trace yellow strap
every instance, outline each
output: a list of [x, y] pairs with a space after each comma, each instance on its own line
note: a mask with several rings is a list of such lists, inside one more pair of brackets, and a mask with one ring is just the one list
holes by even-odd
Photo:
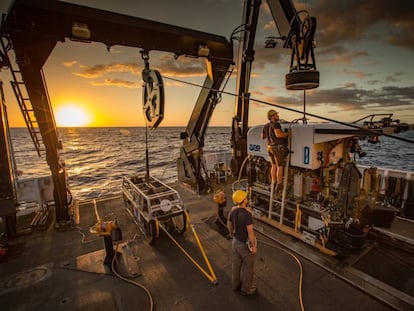
[[[209, 270], [212, 278], [216, 279], [216, 277], [211, 265], [203, 247], [197, 233], [196, 232], [193, 224], [191, 224], [192, 231], [201, 252]], [[189, 216], [187, 211], [185, 211], [187, 218], [187, 219], [190, 224], [190, 221]]]
[[[194, 258], [181, 246], [167, 230], [160, 224], [160, 227], [174, 243], [195, 266], [214, 284], [218, 283], [217, 282], [217, 279], [215, 274], [203, 248], [197, 234], [193, 225], [191, 224], [192, 231], [195, 238], [206, 263], [210, 272], [210, 274], [202, 267], [198, 264]], [[187, 211], [184, 211], [187, 219], [187, 227], [190, 222], [190, 220]]]

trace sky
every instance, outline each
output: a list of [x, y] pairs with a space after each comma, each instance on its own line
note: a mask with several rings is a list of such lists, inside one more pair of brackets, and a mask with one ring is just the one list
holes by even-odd
[[[414, 20], [412, 16], [414, 1], [408, 0], [294, 0], [296, 10], [307, 10], [311, 16], [315, 16], [318, 23], [315, 39], [316, 66], [320, 74], [320, 87], [306, 92], [306, 112], [343, 122], [351, 122], [373, 113], [394, 113], [393, 118], [414, 124]], [[138, 49], [114, 45], [109, 52], [103, 43], [83, 43], [68, 40], [56, 46], [43, 68], [55, 116], [58, 126], [145, 126], [142, 110], [142, 73], [143, 63]], [[229, 41], [232, 31], [242, 23], [243, 0], [159, 0], [155, 1], [109, 0], [70, 0], [69, 2], [225, 36]], [[279, 35], [265, 0], [262, 3], [255, 45], [255, 57], [250, 88], [251, 98], [302, 111], [304, 96], [303, 91], [289, 91], [285, 89], [285, 74], [289, 71], [290, 51], [277, 45], [275, 49], [264, 49], [266, 37]], [[203, 59], [179, 57], [176, 61], [170, 53], [151, 51], [150, 56], [150, 67], [159, 70], [164, 79], [165, 91], [165, 116], [160, 126], [186, 126], [200, 91], [198, 87], [166, 79], [170, 77], [195, 84], [202, 84], [205, 78], [206, 70]], [[25, 125], [10, 85], [10, 72], [3, 68], [0, 72], [0, 78], [3, 82], [10, 127], [20, 127]], [[230, 95], [223, 95], [222, 101], [217, 105], [210, 122], [210, 126], [231, 126], [236, 98]], [[265, 124], [268, 105], [251, 101], [250, 106], [249, 125]], [[303, 115], [278, 108], [281, 119], [291, 121]], [[236, 73], [226, 85], [225, 92], [236, 93]], [[5, 13], [12, 1], [2, 0], [0, 4], [0, 12]], [[237, 62], [238, 45], [236, 40], [234, 47], [234, 58]], [[309, 121], [322, 121], [311, 116]]]

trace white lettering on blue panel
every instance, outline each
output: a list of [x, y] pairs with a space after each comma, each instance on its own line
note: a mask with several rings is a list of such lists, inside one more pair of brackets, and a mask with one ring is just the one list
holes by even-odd
[[305, 146], [304, 149], [304, 164], [309, 164], [310, 160], [310, 148], [307, 146]]
[[249, 151], [258, 152], [260, 152], [260, 148], [261, 149], [259, 144], [250, 144], [249, 147]]

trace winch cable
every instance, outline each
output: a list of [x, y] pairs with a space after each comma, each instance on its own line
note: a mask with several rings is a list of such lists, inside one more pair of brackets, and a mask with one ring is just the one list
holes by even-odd
[[241, 177], [244, 167], [246, 164], [251, 158], [250, 154], [249, 156], [248, 154], [243, 161], [240, 168], [238, 177], [237, 181], [235, 181], [232, 185], [232, 191], [236, 191], [235, 186], [237, 182], [238, 188], [236, 189], [241, 189], [241, 187], [240, 185], [242, 180], [246, 180], [245, 179], [241, 179]]
[[[322, 120], [331, 122], [343, 125], [354, 128], [360, 130], [365, 134], [368, 135], [384, 136], [392, 138], [398, 140], [414, 144], [414, 140], [409, 139], [402, 137], [396, 136], [378, 131], [362, 127], [355, 124], [340, 121], [318, 115], [310, 113], [272, 103], [257, 99], [251, 98], [250, 97], [250, 101], [256, 102], [261, 104], [268, 105], [285, 110], [317, 118]], [[206, 89], [235, 97], [239, 97], [242, 98], [242, 96], [234, 93], [222, 90], [211, 88], [205, 86], [190, 82], [170, 77], [164, 75], [164, 78], [173, 81], [197, 87]]]
[[[300, 270], [299, 280], [298, 287], [299, 302], [300, 304], [301, 310], [304, 311], [305, 309], [303, 301], [303, 296], [302, 292], [303, 284], [303, 275], [304, 273], [302, 264], [300, 260], [294, 253], [287, 250], [282, 247], [278, 246], [275, 244], [269, 243], [260, 239], [257, 239], [258, 243], [274, 248], [278, 249], [286, 253], [294, 259], [298, 265]], [[260, 230], [254, 229], [255, 231], [269, 239], [277, 243], [279, 243], [275, 238], [267, 234]]]
[[149, 155], [148, 138], [148, 126], [146, 126], [145, 129], [145, 155], [146, 173], [146, 179], [149, 180], [149, 175], [150, 177], [149, 170]]

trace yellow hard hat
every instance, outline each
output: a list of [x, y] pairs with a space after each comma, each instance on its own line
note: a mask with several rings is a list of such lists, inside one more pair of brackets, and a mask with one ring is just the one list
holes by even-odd
[[272, 109], [268, 111], [267, 116], [269, 120], [273, 115], [278, 114], [278, 112]]
[[233, 193], [232, 198], [232, 199], [235, 204], [239, 204], [243, 202], [247, 197], [247, 192], [242, 190], [237, 190]]

